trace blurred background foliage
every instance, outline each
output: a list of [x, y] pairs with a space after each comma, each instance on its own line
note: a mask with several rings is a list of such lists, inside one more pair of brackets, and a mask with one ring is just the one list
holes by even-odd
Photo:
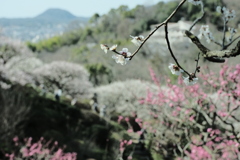
[[[112, 53], [105, 54], [100, 48], [99, 44], [107, 44], [111, 45], [118, 44], [118, 49], [127, 48], [132, 52], [137, 48], [130, 41], [129, 35], [135, 36], [143, 34], [145, 37], [155, 25], [163, 22], [176, 7], [180, 1], [160, 2], [152, 6], [147, 6], [139, 5], [132, 9], [124, 5], [115, 9], [111, 9], [108, 13], [103, 15], [95, 14], [90, 18], [88, 23], [85, 27], [71, 30], [60, 35], [34, 43], [30, 42], [23, 43], [2, 39], [0, 46], [0, 106], [0, 118], [0, 140], [4, 143], [0, 143], [0, 160], [4, 154], [13, 150], [11, 139], [16, 135], [20, 137], [33, 137], [36, 141], [42, 136], [49, 139], [53, 138], [62, 144], [67, 146], [66, 151], [74, 151], [78, 153], [78, 158], [82, 160], [89, 158], [94, 158], [98, 160], [111, 160], [118, 155], [119, 143], [120, 139], [130, 139], [126, 132], [126, 127], [116, 123], [119, 115], [130, 115], [130, 112], [137, 112], [144, 114], [144, 110], [135, 108], [139, 103], [139, 98], [143, 98], [149, 87], [152, 89], [158, 88], [152, 84], [149, 70], [153, 69], [157, 75], [160, 75], [158, 79], [165, 85], [164, 81], [169, 78], [173, 83], [177, 81], [177, 77], [171, 74], [168, 69], [169, 62], [173, 62], [172, 58], [169, 54], [165, 44], [152, 42], [148, 42], [131, 61], [125, 67], [115, 63], [112, 57]], [[215, 12], [216, 6], [220, 5], [227, 6], [227, 1], [219, 0], [204, 0], [206, 15], [200, 24], [209, 24], [217, 38], [221, 37], [220, 32], [223, 24], [220, 15]], [[194, 47], [190, 47], [185, 43], [173, 43], [173, 48], [180, 63], [183, 63], [183, 67], [191, 68], [197, 56], [198, 50]], [[186, 3], [172, 19], [170, 23], [175, 23], [180, 20], [193, 21], [201, 15], [199, 7]], [[108, 103], [110, 111], [106, 114], [108, 118], [99, 116], [99, 110]], [[92, 106], [94, 99], [94, 93], [98, 93], [99, 103], [102, 106], [97, 110]], [[209, 66], [213, 71], [219, 70], [219, 66], [212, 64], [201, 59], [200, 64]], [[75, 93], [77, 96], [80, 89], [87, 86], [88, 95], [81, 93], [82, 97], [74, 97]], [[60, 101], [56, 101], [56, 95], [53, 89], [62, 89], [62, 93]], [[236, 21], [230, 23], [230, 25], [235, 28], [240, 21], [239, 16]], [[69, 85], [70, 84], [75, 84], [68, 87], [68, 91], [60, 87], [61, 83]], [[70, 70], [79, 70], [79, 72], [70, 72], [63, 78], [60, 76]], [[74, 64], [70, 67], [58, 61], [66, 61]], [[150, 159], [159, 160], [161, 156], [153, 154]], [[45, 68], [54, 63], [58, 71], [50, 67]], [[13, 128], [7, 128], [3, 122], [7, 122]], [[239, 62], [233, 59], [232, 64]], [[82, 80], [81, 82], [76, 80], [76, 77]], [[14, 117], [17, 122], [11, 122]], [[217, 48], [214, 45], [210, 48]], [[57, 66], [63, 64], [60, 68]]]
[[[100, 63], [107, 68], [111, 74], [111, 81], [118, 80], [124, 80], [124, 78], [122, 77], [135, 78], [131, 73], [136, 72], [138, 78], [149, 80], [147, 71], [139, 73], [131, 66], [126, 69], [122, 70], [122, 66], [118, 66], [111, 60], [111, 56], [106, 56], [99, 51], [99, 44], [118, 44], [120, 50], [122, 46], [128, 48], [133, 52], [135, 48], [131, 43], [129, 35], [147, 35], [153, 27], [155, 25], [164, 21], [175, 8], [178, 5], [179, 1], [171, 1], [167, 2], [160, 2], [152, 6], [137, 5], [136, 7], [131, 9], [127, 6], [123, 5], [115, 9], [111, 9], [107, 14], [101, 15], [96, 13], [90, 18], [88, 23], [85, 27], [69, 31], [61, 35], [37, 42], [38, 43], [27, 42], [27, 46], [40, 57], [39, 58], [46, 62], [58, 59], [60, 60], [64, 59], [73, 62], [82, 64], [88, 67], [88, 71], [96, 73], [90, 73], [92, 79], [98, 75], [93, 76], [93, 74], [100, 74], [92, 70], [89, 69], [89, 64], [93, 64], [96, 65]], [[133, 64], [135, 69], [139, 62], [141, 67], [146, 69], [149, 65], [163, 73], [163, 69], [159, 69], [159, 61], [163, 61], [163, 58], [157, 55], [157, 51], [153, 51], [152, 46], [147, 44], [140, 52], [138, 57], [134, 58], [137, 63]], [[205, 2], [204, 1], [205, 6], [206, 16], [200, 22], [200, 24], [211, 24], [218, 30], [222, 30], [222, 21], [220, 15], [215, 11], [217, 6], [226, 4], [221, 0], [210, 0]], [[190, 5], [187, 2], [172, 19], [171, 22], [177, 22], [181, 20], [190, 21], [194, 21], [197, 17], [201, 16], [200, 8], [198, 6]], [[162, 46], [163, 50], [162, 52], [168, 53], [166, 47]], [[164, 58], [168, 59], [169, 56], [165, 56]], [[121, 77], [118, 77], [119, 73], [121, 73]], [[94, 82], [99, 83], [95, 79]], [[157, 50], [158, 47], [153, 47]], [[233, 26], [238, 25], [234, 23]], [[166, 63], [170, 62], [167, 60]]]
[[[106, 14], [102, 16], [96, 13], [90, 18], [88, 26], [83, 28], [68, 32], [60, 36], [56, 36], [46, 40], [43, 40], [37, 43], [33, 43], [29, 42], [27, 44], [31, 50], [38, 52], [45, 50], [50, 52], [55, 51], [61, 47], [65, 46], [74, 45], [78, 43], [95, 42], [97, 43], [108, 40], [115, 40], [119, 39], [120, 44], [130, 35], [137, 35], [142, 33], [151, 29], [151, 25], [157, 24], [163, 22], [177, 6], [179, 2], [177, 1], [171, 1], [167, 2], [160, 2], [153, 6], [147, 6], [139, 5], [132, 9], [127, 6], [123, 5], [116, 9], [112, 9]], [[200, 23], [212, 23], [218, 27], [222, 27], [221, 19], [220, 15], [215, 12], [216, 6], [224, 4], [222, 0], [210, 0], [205, 2], [205, 9], [207, 16]], [[188, 21], [193, 21], [201, 14], [199, 6], [189, 5], [186, 3], [173, 18], [171, 21], [176, 22], [183, 18]]]

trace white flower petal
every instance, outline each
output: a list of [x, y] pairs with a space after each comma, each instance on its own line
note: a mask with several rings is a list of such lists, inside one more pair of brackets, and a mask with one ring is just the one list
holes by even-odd
[[128, 57], [132, 55], [130, 52], [127, 52], [127, 55]]
[[167, 67], [171, 70], [172, 74], [179, 75], [182, 73], [180, 72], [185, 72], [176, 65], [171, 63], [169, 63], [171, 64]]
[[131, 42], [135, 44], [136, 46], [140, 46], [143, 40], [144, 40], [144, 36], [140, 35], [141, 36], [135, 36], [135, 37], [130, 35], [131, 39], [132, 38]]
[[110, 48], [106, 45], [101, 44], [100, 46], [102, 50], [106, 53], [107, 53], [107, 52], [109, 49]]
[[123, 52], [128, 52], [128, 49], [127, 48], [123, 48], [122, 51]]
[[184, 77], [184, 83], [189, 86], [196, 84], [198, 80], [198, 78], [196, 78], [196, 77], [191, 79], [190, 81], [189, 77], [188, 75], [188, 77]]
[[117, 45], [118, 44], [114, 45], [110, 48], [111, 51], [116, 50], [117, 46]]
[[144, 36], [140, 35], [139, 38], [143, 41], [144, 40]]

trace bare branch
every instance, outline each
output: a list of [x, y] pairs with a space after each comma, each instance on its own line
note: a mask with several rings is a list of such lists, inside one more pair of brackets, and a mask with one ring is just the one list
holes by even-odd
[[212, 51], [207, 48], [202, 44], [201, 43], [197, 37], [190, 32], [186, 30], [185, 33], [187, 37], [191, 39], [193, 43], [197, 46], [202, 53], [205, 58], [210, 61], [215, 62], [219, 62], [221, 63], [226, 61], [223, 58], [235, 57], [239, 55], [240, 55], [240, 40], [234, 49], [228, 50], [224, 50], [220, 51], [218, 50], [214, 50]]
[[225, 45], [223, 49], [227, 49], [230, 45], [238, 39], [240, 38], [240, 36], [237, 37], [228, 44], [226, 46]]

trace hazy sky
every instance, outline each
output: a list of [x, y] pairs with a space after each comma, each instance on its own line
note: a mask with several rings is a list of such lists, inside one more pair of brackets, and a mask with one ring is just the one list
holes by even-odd
[[108, 12], [111, 8], [116, 8], [121, 5], [127, 5], [131, 8], [132, 8], [139, 4], [144, 5], [149, 5], [154, 4], [160, 1], [167, 1], [165, 0], [0, 0], [0, 18], [18, 18], [33, 17], [38, 15], [46, 10], [50, 8], [57, 8], [64, 9], [69, 11], [73, 14], [77, 16], [81, 16], [88, 17], [92, 16], [95, 13], [103, 14]]

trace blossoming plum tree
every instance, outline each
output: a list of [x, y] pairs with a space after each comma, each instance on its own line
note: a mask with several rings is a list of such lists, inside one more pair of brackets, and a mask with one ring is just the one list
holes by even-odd
[[[133, 143], [129, 144], [134, 148], [141, 142], [136, 142], [136, 135], [144, 135], [145, 139], [142, 140], [151, 151], [159, 155], [164, 159], [193, 160], [203, 160], [214, 159], [227, 160], [240, 158], [240, 129], [239, 122], [240, 90], [239, 82], [240, 78], [240, 64], [230, 68], [226, 63], [221, 69], [219, 73], [211, 73], [199, 74], [199, 77], [204, 80], [204, 84], [198, 84], [191, 86], [183, 86], [184, 80], [179, 77], [178, 85], [173, 83], [167, 78], [167, 87], [163, 87], [153, 71], [151, 69], [151, 78], [158, 87], [149, 87], [147, 94], [144, 98], [139, 99], [141, 105], [136, 107], [133, 116], [131, 110], [125, 109], [118, 118], [118, 123], [123, 122], [127, 124], [127, 131], [130, 136]], [[137, 153], [133, 150], [130, 155], [126, 155], [127, 153], [122, 152], [122, 146], [120, 146], [119, 154], [135, 158]], [[138, 124], [137, 131], [132, 124], [132, 120]], [[116, 97], [123, 101], [122, 97], [116, 96]], [[121, 104], [115, 107], [124, 106]]]
[[[239, 110], [240, 103], [239, 94], [240, 65], [236, 65], [235, 67], [228, 67], [227, 65], [223, 65], [219, 73], [220, 74], [212, 73], [199, 74], [200, 76], [205, 82], [201, 87], [199, 84], [192, 86], [185, 87], [181, 85], [183, 83], [182, 79], [179, 79], [180, 86], [173, 84], [168, 80], [168, 89], [162, 90], [160, 86], [158, 92], [149, 92], [144, 100], [141, 101], [142, 104], [149, 104], [151, 119], [143, 121], [143, 127], [146, 131], [149, 138], [152, 139], [152, 146], [154, 150], [165, 157], [173, 156], [179, 159], [193, 159], [197, 160], [206, 159], [240, 159], [240, 136], [239, 123], [240, 121], [238, 117], [240, 113]], [[208, 90], [204, 89], [204, 85], [208, 84]], [[153, 133], [154, 137], [149, 136]], [[153, 80], [156, 81], [156, 80], [153, 76]]]
[[58, 146], [58, 142], [56, 141], [53, 143], [50, 141], [47, 142], [44, 138], [39, 138], [41, 139], [37, 142], [33, 143], [33, 139], [31, 137], [29, 138], [24, 139], [24, 144], [17, 136], [13, 138], [13, 139], [15, 146], [15, 147], [19, 149], [15, 152], [8, 154], [10, 153], [6, 153], [5, 156], [6, 158], [10, 160], [19, 159], [24, 159], [28, 160], [35, 159], [56, 160], [76, 160], [77, 158], [77, 153], [64, 153], [64, 150]]
[[46, 64], [41, 67], [38, 68], [33, 71], [36, 80], [39, 85], [42, 84], [48, 91], [53, 93], [57, 89], [61, 89], [64, 95], [69, 95], [73, 97], [74, 98], [86, 98], [90, 96], [91, 96], [91, 92], [92, 86], [91, 82], [89, 80], [89, 75], [86, 69], [80, 65], [75, 64], [61, 61], [56, 61], [49, 64]]
[[[185, 30], [183, 36], [186, 36], [199, 50], [198, 56], [194, 63], [196, 63], [194, 72], [190, 72], [180, 64], [172, 49], [168, 34], [168, 25], [170, 20], [177, 14], [179, 10], [187, 0], [181, 0], [175, 10], [171, 13], [167, 19], [155, 27], [145, 38], [141, 35], [137, 36], [130, 36], [133, 42], [138, 48], [131, 54], [126, 47], [121, 51], [117, 51], [117, 44], [111, 47], [105, 44], [100, 44], [105, 53], [109, 51], [115, 52], [112, 57], [118, 63], [125, 65], [128, 61], [132, 60], [143, 46], [159, 28], [164, 27], [166, 43], [169, 51], [175, 63], [168, 66], [172, 73], [179, 76], [179, 85], [173, 84], [168, 79], [167, 84], [168, 88], [163, 88], [153, 72], [151, 71], [152, 78], [158, 86], [159, 92], [148, 90], [146, 98], [140, 101], [143, 105], [148, 105], [148, 111], [143, 112], [150, 115], [142, 117], [139, 114], [135, 120], [144, 131], [147, 145], [150, 149], [161, 155], [165, 159], [177, 159], [181, 160], [190, 159], [198, 160], [217, 159], [227, 160], [228, 159], [240, 159], [240, 119], [238, 118], [240, 114], [239, 110], [240, 102], [240, 88], [239, 84], [240, 66], [230, 67], [224, 64], [218, 74], [214, 73], [201, 73], [199, 63], [200, 55], [205, 59], [211, 62], [222, 63], [228, 58], [240, 55], [240, 40], [233, 49], [228, 49], [232, 44], [238, 40], [240, 36], [236, 36], [237, 30], [227, 25], [232, 20], [236, 17], [235, 11], [221, 6], [216, 6], [216, 12], [221, 15], [223, 23], [222, 34], [222, 41], [217, 41], [210, 30], [209, 25], [203, 25], [200, 29], [200, 35], [194, 35], [191, 31], [196, 24], [205, 16], [205, 10], [203, 0], [188, 0], [189, 5], [193, 5], [200, 6], [202, 15], [196, 19], [188, 30]], [[220, 47], [218, 50], [210, 50], [200, 41], [203, 37], [207, 43], [213, 43]], [[204, 80], [202, 85], [196, 84], [199, 79]], [[119, 121], [126, 119], [126, 114], [125, 117], [119, 115]], [[130, 125], [128, 131], [133, 132]], [[184, 82], [187, 86], [181, 86]], [[139, 115], [142, 119], [139, 122]], [[131, 158], [135, 156], [131, 154]]]

